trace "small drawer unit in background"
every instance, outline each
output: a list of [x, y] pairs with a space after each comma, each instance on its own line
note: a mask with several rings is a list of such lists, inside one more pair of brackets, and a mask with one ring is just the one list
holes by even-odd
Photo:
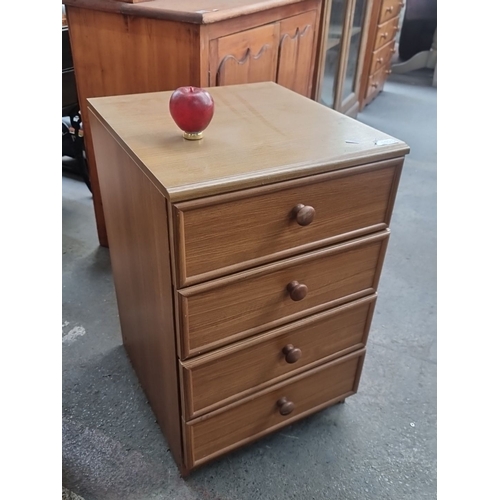
[[277, 84], [269, 82], [210, 88], [215, 104], [215, 115], [201, 142], [185, 141], [167, 112], [171, 91], [89, 99], [89, 112], [110, 245], [111, 258], [124, 346], [182, 474], [356, 393], [358, 389], [378, 285], [390, 233], [390, 221], [407, 145]]
[[396, 36], [400, 28], [400, 15], [405, 3], [401, 0], [373, 0], [370, 16], [370, 28], [368, 32], [366, 48], [360, 86], [360, 110], [368, 104], [383, 90], [384, 84], [391, 72], [391, 62], [396, 50]]

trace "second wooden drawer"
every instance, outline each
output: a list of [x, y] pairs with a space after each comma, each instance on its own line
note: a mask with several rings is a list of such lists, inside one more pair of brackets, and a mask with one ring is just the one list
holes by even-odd
[[394, 18], [378, 26], [375, 43], [374, 50], [376, 50], [393, 40], [396, 34], [399, 29], [399, 18]]
[[390, 231], [386, 230], [375, 234], [254, 269], [178, 291], [180, 325], [181, 358], [184, 359], [309, 315], [350, 301], [375, 292]]

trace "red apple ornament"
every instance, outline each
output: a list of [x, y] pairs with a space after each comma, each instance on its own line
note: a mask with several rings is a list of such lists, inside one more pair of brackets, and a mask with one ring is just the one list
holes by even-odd
[[197, 140], [203, 138], [203, 132], [208, 126], [212, 119], [214, 112], [214, 102], [212, 97], [205, 89], [189, 86], [177, 88], [172, 94], [169, 103], [169, 107], [170, 113], [175, 123], [184, 133], [184, 138], [190, 140]]

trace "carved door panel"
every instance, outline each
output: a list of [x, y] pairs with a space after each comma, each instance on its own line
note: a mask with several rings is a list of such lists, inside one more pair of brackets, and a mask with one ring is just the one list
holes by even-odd
[[227, 36], [211, 41], [210, 84], [217, 86], [272, 81], [276, 81], [276, 65], [279, 34], [279, 23], [274, 23]]
[[280, 22], [280, 38], [278, 56], [277, 83], [305, 96], [310, 97], [312, 89], [312, 79], [315, 56], [314, 52], [316, 31], [316, 19], [317, 15], [316, 11], [311, 11], [286, 19]]

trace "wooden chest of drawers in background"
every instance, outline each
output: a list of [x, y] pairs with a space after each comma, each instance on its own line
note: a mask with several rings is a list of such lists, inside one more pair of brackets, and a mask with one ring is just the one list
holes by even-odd
[[373, 0], [372, 9], [370, 13], [370, 21], [360, 86], [360, 110], [369, 103], [383, 90], [384, 84], [391, 71], [391, 61], [393, 56], [396, 51], [395, 44], [396, 35], [399, 30], [400, 20], [400, 14], [404, 4], [403, 0]]
[[215, 100], [215, 116], [202, 141], [185, 141], [168, 114], [169, 92], [89, 99], [89, 111], [109, 238], [112, 265], [124, 345], [182, 474], [210, 460], [354, 394], [358, 388], [379, 278], [389, 235], [389, 224], [407, 145], [271, 82], [209, 89]]

